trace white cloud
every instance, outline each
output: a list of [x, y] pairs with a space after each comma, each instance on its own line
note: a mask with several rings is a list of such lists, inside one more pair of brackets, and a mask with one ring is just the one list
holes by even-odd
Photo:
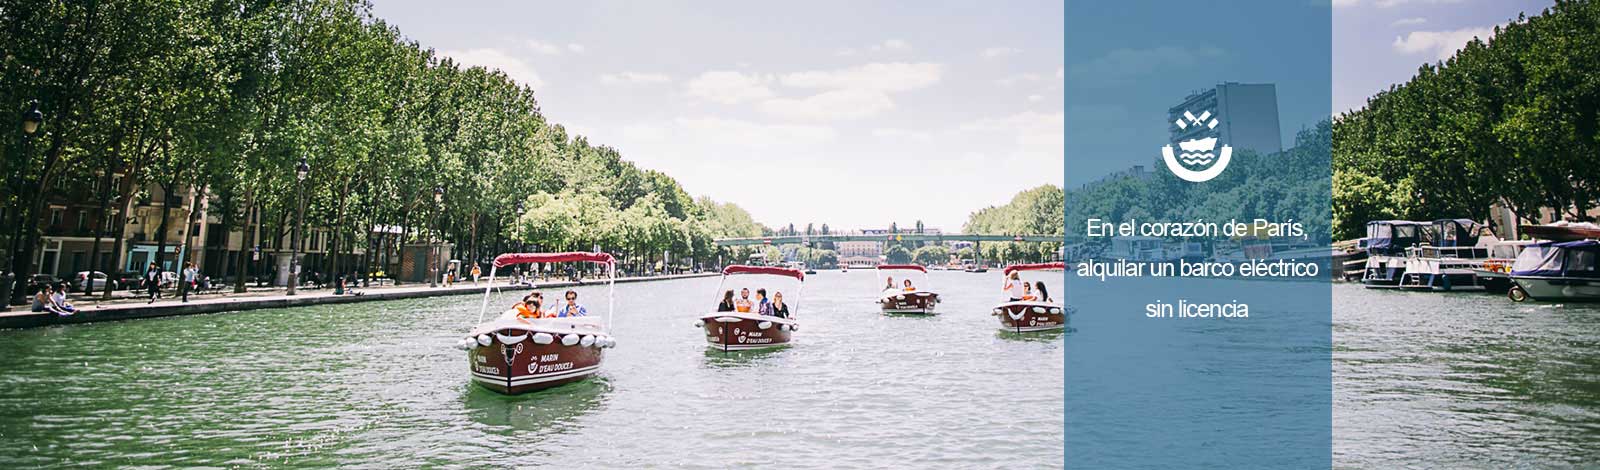
[[1413, 17], [1411, 18], [1402, 18], [1391, 23], [1391, 26], [1410, 26], [1423, 24], [1427, 22], [1427, 19], [1422, 17]]
[[892, 128], [879, 128], [871, 131], [871, 135], [878, 138], [900, 142], [906, 141], [919, 142], [928, 142], [934, 139], [933, 133], [927, 131], [919, 130]]
[[618, 73], [607, 73], [600, 76], [601, 83], [613, 85], [648, 84], [657, 84], [670, 82], [671, 78], [665, 74], [655, 73], [629, 72], [622, 72]]
[[933, 63], [871, 63], [850, 68], [822, 71], [808, 71], [785, 74], [781, 76], [780, 81], [784, 85], [801, 88], [818, 88], [872, 90], [887, 92], [907, 91], [926, 87], [938, 82], [942, 76], [943, 68], [941, 64]]
[[1191, 48], [1172, 46], [1162, 46], [1148, 49], [1114, 49], [1105, 55], [1075, 65], [1066, 73], [1075, 81], [1106, 83], [1115, 83], [1125, 79], [1153, 74], [1163, 68], [1188, 68], [1197, 64], [1212, 62], [1225, 53], [1222, 49], [1210, 46]]
[[835, 51], [835, 55], [843, 57], [852, 57], [867, 52], [903, 51], [911, 49], [911, 45], [906, 41], [899, 39], [889, 39], [882, 42], [863, 47], [846, 47], [840, 48]]
[[1036, 94], [1034, 94], [1027, 97], [1027, 101], [1032, 102], [1038, 102], [1042, 100], [1044, 96]]
[[1489, 28], [1483, 27], [1476, 28], [1466, 28], [1450, 31], [1416, 31], [1397, 37], [1393, 43], [1393, 48], [1400, 53], [1415, 54], [1428, 53], [1440, 60], [1447, 59], [1464, 46], [1474, 37], [1488, 41], [1494, 32]]
[[1020, 83], [1029, 82], [1036, 82], [1043, 79], [1041, 75], [1034, 73], [1024, 73], [1009, 76], [995, 81], [995, 83], [1004, 86], [1012, 86]]
[[711, 117], [677, 118], [673, 125], [683, 133], [673, 134], [674, 139], [682, 138], [691, 141], [706, 141], [724, 145], [747, 149], [807, 147], [828, 143], [834, 140], [837, 134], [832, 128], [821, 126], [770, 124], [765, 124], [733, 119]]
[[556, 44], [535, 40], [528, 40], [525, 44], [528, 49], [536, 53], [544, 55], [558, 55], [562, 53], [562, 47]]
[[747, 74], [735, 71], [708, 71], [687, 82], [687, 91], [689, 95], [724, 104], [736, 104], [742, 102], [770, 98], [773, 94], [767, 84], [773, 81], [773, 77], [756, 74]]
[[1021, 49], [1010, 47], [1001, 46], [997, 47], [991, 47], [984, 49], [981, 53], [982, 57], [987, 58], [994, 58], [1010, 56], [1018, 54], [1022, 52]]
[[1064, 67], [1059, 65], [1055, 75], [1057, 79], [1061, 79], [1064, 78]]
[[463, 66], [470, 67], [476, 66], [491, 69], [498, 69], [506, 74], [510, 78], [533, 88], [541, 88], [544, 84], [535, 70], [527, 63], [500, 50], [491, 48], [479, 48], [456, 51], [440, 51], [441, 55], [450, 57]]
[[893, 102], [884, 92], [866, 89], [844, 89], [829, 91], [799, 99], [781, 98], [770, 99], [761, 103], [760, 109], [767, 114], [786, 119], [813, 120], [851, 120], [869, 117], [894, 107]]
[[566, 47], [569, 52], [576, 54], [580, 54], [585, 52], [586, 48], [582, 44], [574, 43], [569, 43]]

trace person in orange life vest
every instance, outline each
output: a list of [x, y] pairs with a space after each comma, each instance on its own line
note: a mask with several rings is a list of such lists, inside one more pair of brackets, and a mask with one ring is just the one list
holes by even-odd
[[750, 292], [748, 288], [743, 288], [740, 292], [740, 298], [734, 301], [735, 309], [736, 312], [748, 313], [751, 312], [753, 304], [749, 297]]
[[1037, 298], [1032, 292], [1031, 285], [1025, 282], [1024, 281], [1021, 285], [1023, 289], [1021, 300], [1026, 301], [1030, 301], [1037, 300]]
[[905, 292], [912, 292], [917, 291], [913, 284], [909, 278], [905, 279], [903, 283]]
[[517, 303], [514, 307], [516, 309], [518, 317], [524, 319], [535, 319], [543, 317], [542, 304], [542, 294], [538, 292], [532, 292], [523, 298], [522, 302]]

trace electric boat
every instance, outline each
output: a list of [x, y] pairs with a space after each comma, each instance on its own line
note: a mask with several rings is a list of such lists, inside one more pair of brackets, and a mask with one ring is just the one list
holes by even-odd
[[[805, 275], [802, 271], [783, 267], [734, 265], [724, 268], [716, 293], [719, 303], [729, 291], [724, 290], [730, 279], [738, 281], [756, 280], [762, 284], [748, 283], [740, 284], [740, 289], [733, 294], [737, 297], [732, 311], [719, 311], [700, 316], [695, 325], [704, 331], [709, 347], [727, 352], [777, 347], [789, 344], [799, 324], [795, 321]], [[787, 290], [793, 295], [784, 299], [789, 312], [787, 316], [765, 315], [761, 313], [760, 299], [742, 297], [741, 293], [746, 290], [755, 292], [759, 289], [767, 289], [769, 300]], [[792, 281], [793, 289], [783, 287]]]
[[[940, 299], [938, 293], [930, 290], [931, 283], [926, 268], [918, 265], [878, 265], [877, 269], [879, 285], [883, 290], [880, 297], [877, 301], [883, 313], [894, 314], [933, 314]], [[903, 283], [913, 273], [920, 273], [919, 279], [912, 282], [912, 287], [906, 288]], [[895, 279], [897, 273], [903, 277]], [[893, 284], [889, 286], [885, 282]]]
[[1514, 301], [1520, 302], [1530, 299], [1545, 301], [1600, 301], [1600, 241], [1588, 239], [1584, 240], [1555, 242], [1551, 241], [1541, 242], [1527, 246], [1518, 257], [1512, 267], [1509, 276], [1513, 284], [1509, 289], [1508, 296]]
[[[511, 395], [531, 392], [585, 379], [598, 372], [606, 348], [614, 347], [616, 343], [609, 333], [614, 303], [615, 259], [608, 253], [573, 252], [569, 253], [518, 253], [502, 254], [494, 259], [480, 310], [479, 323], [457, 345], [468, 352], [469, 368], [473, 381], [490, 390]], [[565, 262], [591, 262], [602, 266], [607, 273], [608, 299], [604, 317], [581, 315], [557, 316], [556, 309], [545, 313], [538, 307], [530, 307], [525, 311], [539, 314], [530, 319], [515, 307], [484, 323], [483, 318], [494, 289], [494, 279], [498, 268], [531, 263], [560, 263]], [[553, 305], [560, 296], [553, 295], [551, 301]]]
[[1023, 264], [1008, 266], [1003, 270], [1004, 288], [1010, 300], [995, 306], [991, 311], [991, 315], [997, 316], [1006, 330], [1020, 333], [1064, 329], [1073, 309], [1050, 297], [1035, 290], [1024, 291], [1022, 284], [1027, 282], [1028, 274], [1059, 272], [1065, 270], [1065, 262], [1053, 262], [1051, 263]]

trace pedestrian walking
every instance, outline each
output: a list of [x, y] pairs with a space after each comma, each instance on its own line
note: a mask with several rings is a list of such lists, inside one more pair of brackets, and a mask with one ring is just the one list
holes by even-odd
[[194, 289], [198, 280], [199, 272], [191, 260], [191, 262], [186, 262], [182, 273], [182, 277], [180, 287], [182, 302], [186, 303], [190, 291]]
[[472, 268], [470, 273], [472, 280], [474, 286], [478, 285], [479, 278], [482, 274], [481, 268], [475, 263]]
[[148, 303], [153, 303], [159, 297], [160, 291], [160, 285], [162, 274], [161, 269], [157, 263], [151, 262], [148, 266], [144, 281], [147, 292], [148, 299]]

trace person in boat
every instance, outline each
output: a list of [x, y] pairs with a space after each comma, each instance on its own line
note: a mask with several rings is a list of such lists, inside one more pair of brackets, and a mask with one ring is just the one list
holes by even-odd
[[903, 290], [906, 292], [912, 292], [917, 291], [913, 284], [910, 278], [904, 280], [903, 285]]
[[587, 316], [587, 309], [583, 306], [577, 303], [578, 294], [572, 290], [568, 290], [565, 294], [566, 303], [554, 312], [554, 317], [570, 317]]
[[723, 298], [717, 308], [717, 312], [730, 312], [735, 310], [734, 298], [733, 291], [730, 289], [725, 291]]
[[1039, 299], [1033, 294], [1030, 283], [1023, 282], [1021, 284], [1023, 292], [1019, 300], [1026, 301], [1034, 301]]
[[783, 294], [779, 291], [775, 291], [773, 297], [770, 309], [771, 311], [771, 315], [781, 318], [788, 318], [790, 314], [786, 304], [783, 301]]
[[1044, 302], [1052, 302], [1044, 282], [1038, 280], [1035, 284], [1035, 289], [1039, 301]]
[[514, 309], [517, 313], [517, 318], [528, 319], [537, 319], [543, 317], [542, 302], [542, 294], [536, 291], [528, 294], [518, 303], [514, 305]]
[[759, 315], [771, 316], [773, 314], [771, 301], [766, 297], [767, 291], [763, 288], [758, 288], [756, 292], [757, 296], [757, 303], [756, 310]]
[[736, 312], [747, 313], [751, 312], [752, 308], [752, 303], [749, 298], [749, 288], [742, 288], [740, 294], [740, 298], [734, 301], [735, 309]]
[[1023, 299], [1026, 283], [1021, 282], [1017, 272], [1011, 272], [1003, 288], [1009, 295], [1010, 301], [1019, 301]]
[[886, 284], [884, 288], [884, 292], [891, 292], [897, 290], [892, 276], [886, 277]]

